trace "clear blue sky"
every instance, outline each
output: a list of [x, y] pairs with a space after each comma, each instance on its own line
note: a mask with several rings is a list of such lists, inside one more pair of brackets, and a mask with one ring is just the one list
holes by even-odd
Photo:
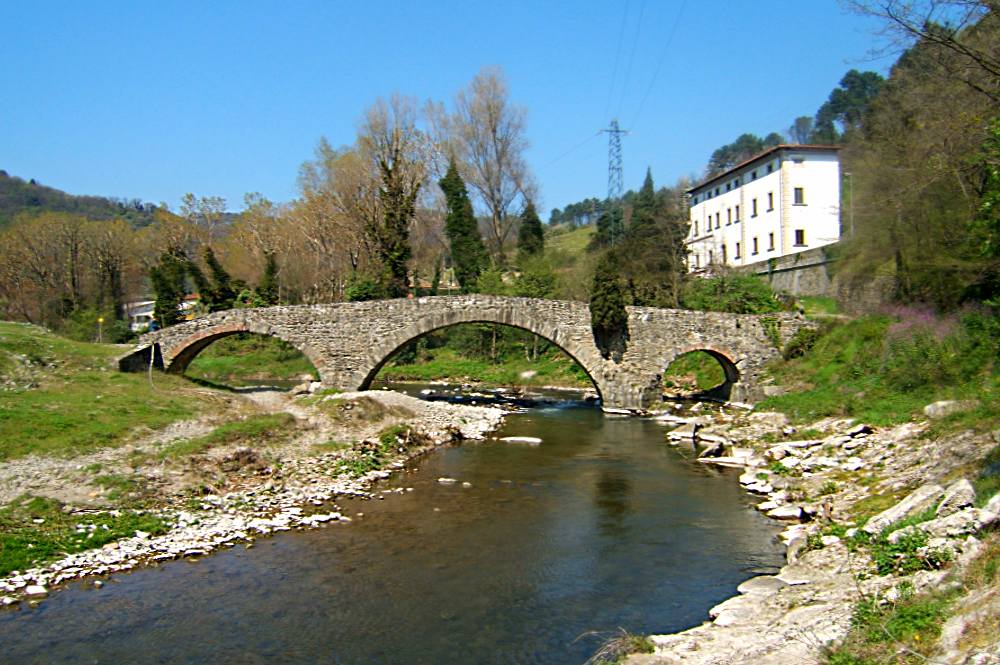
[[278, 202], [295, 198], [297, 170], [323, 134], [335, 145], [351, 143], [361, 111], [376, 98], [397, 91], [423, 99], [449, 100], [485, 65], [500, 65], [508, 76], [513, 100], [528, 109], [529, 161], [539, 182], [543, 210], [607, 192], [607, 137], [591, 137], [615, 115], [632, 133], [623, 139], [625, 189], [638, 187], [648, 165], [659, 185], [700, 172], [712, 150], [744, 132], [784, 131], [796, 115], [812, 115], [849, 68], [872, 69], [885, 74], [891, 60], [870, 60], [873, 24], [843, 11], [835, 0], [656, 0], [549, 2], [305, 2], [179, 2], [38, 2], [2, 2], [0, 21], [0, 169], [74, 193], [136, 198], [176, 206], [183, 193], [224, 196], [233, 210], [241, 209], [243, 193], [257, 191]]

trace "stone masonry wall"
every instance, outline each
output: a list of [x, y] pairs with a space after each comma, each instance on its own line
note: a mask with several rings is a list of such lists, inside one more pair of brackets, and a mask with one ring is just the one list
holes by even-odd
[[629, 308], [630, 341], [620, 363], [602, 358], [591, 334], [589, 305], [580, 302], [469, 295], [318, 305], [283, 306], [222, 311], [142, 336], [134, 352], [120, 361], [123, 369], [140, 365], [135, 356], [149, 359], [149, 346], [158, 346], [166, 369], [181, 373], [202, 348], [222, 337], [244, 331], [275, 336], [290, 343], [310, 359], [326, 386], [352, 390], [366, 388], [389, 357], [404, 344], [431, 331], [460, 323], [485, 322], [510, 325], [533, 332], [559, 346], [586, 370], [602, 397], [605, 407], [642, 410], [659, 400], [662, 372], [674, 358], [691, 350], [709, 350], [720, 361], [733, 381], [731, 399], [745, 401], [754, 399], [762, 365], [779, 353], [766, 333], [764, 319], [773, 322], [783, 342], [808, 322], [794, 315], [780, 314], [767, 317], [645, 308]]

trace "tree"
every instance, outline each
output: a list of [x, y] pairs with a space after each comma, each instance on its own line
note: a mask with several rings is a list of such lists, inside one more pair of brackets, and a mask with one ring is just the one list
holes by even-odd
[[466, 187], [459, 174], [455, 161], [451, 159], [446, 175], [438, 182], [446, 198], [446, 209], [445, 228], [450, 246], [450, 251], [456, 277], [464, 293], [471, 292], [480, 274], [488, 264], [488, 256], [480, 235]]
[[510, 103], [506, 79], [499, 68], [484, 68], [474, 78], [468, 87], [456, 96], [453, 113], [440, 120], [441, 141], [457, 159], [463, 177], [482, 204], [488, 217], [492, 255], [500, 265], [505, 263], [505, 248], [516, 219], [509, 213], [518, 200], [530, 199], [535, 187], [523, 154], [529, 145], [525, 136], [525, 108]]
[[611, 358], [618, 362], [625, 352], [629, 336], [628, 325], [628, 314], [626, 309], [625, 292], [616, 263], [611, 254], [605, 254], [598, 264], [593, 277], [590, 304], [592, 331], [596, 345], [605, 359]]
[[544, 233], [540, 219], [533, 203], [529, 200], [521, 216], [518, 243], [519, 255], [523, 258], [541, 254], [544, 250]]
[[878, 19], [883, 23], [882, 34], [890, 40], [887, 48], [905, 50], [918, 43], [939, 53], [938, 60], [945, 66], [948, 74], [994, 102], [1000, 101], [1000, 48], [995, 37], [1000, 18], [1000, 5], [994, 0], [846, 0], [846, 4], [858, 13]]
[[204, 261], [209, 268], [213, 285], [202, 292], [202, 301], [207, 307], [210, 312], [220, 311], [232, 308], [236, 298], [237, 294], [232, 285], [230, 276], [220, 263], [211, 247], [206, 247], [204, 251]]
[[791, 126], [788, 130], [789, 136], [792, 142], [796, 144], [804, 144], [809, 143], [813, 130], [813, 118], [809, 116], [799, 116], [793, 122]]
[[274, 254], [266, 254], [265, 269], [259, 284], [256, 290], [261, 300], [265, 305], [270, 306], [279, 304], [278, 264]]
[[225, 213], [226, 201], [223, 197], [197, 197], [192, 193], [183, 194], [180, 210], [181, 216], [191, 223], [203, 229], [209, 240], [213, 241], [221, 237], [224, 231], [222, 227], [223, 217]]
[[412, 100], [395, 94], [389, 101], [377, 100], [368, 111], [357, 142], [362, 153], [376, 168], [380, 178], [378, 193], [380, 207], [378, 216], [370, 222], [366, 231], [382, 264], [382, 273], [388, 298], [406, 297], [409, 287], [407, 263], [411, 256], [409, 229], [416, 212], [416, 200], [427, 173], [424, 155], [424, 135], [417, 129], [415, 107]]
[[623, 207], [620, 203], [616, 205], [606, 205], [596, 223], [595, 232], [588, 245], [588, 251], [597, 251], [611, 246], [624, 235], [624, 212]]
[[812, 140], [821, 143], [837, 143], [843, 134], [860, 129], [871, 104], [878, 94], [884, 82], [883, 78], [875, 72], [861, 72], [852, 68], [841, 80], [838, 87], [831, 91], [827, 101], [817, 110]]
[[155, 293], [154, 314], [155, 321], [162, 327], [173, 325], [180, 322], [182, 318], [180, 307], [186, 292], [185, 283], [185, 278], [188, 272], [188, 262], [186, 258], [173, 252], [168, 251], [161, 254], [159, 263], [150, 270], [150, 279]]

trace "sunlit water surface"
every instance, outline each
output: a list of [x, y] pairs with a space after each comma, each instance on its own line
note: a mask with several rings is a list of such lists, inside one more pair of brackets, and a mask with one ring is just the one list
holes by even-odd
[[[263, 539], [250, 551], [240, 546], [194, 562], [180, 561], [111, 578], [100, 591], [83, 584], [55, 593], [36, 608], [0, 612], [0, 663], [357, 663], [455, 664], [486, 663], [583, 663], [602, 639], [587, 632], [623, 628], [640, 633], [680, 630], [705, 620], [708, 608], [732, 594], [737, 583], [758, 572], [770, 572], [781, 562], [773, 525], [757, 513], [733, 477], [686, 460], [663, 442], [663, 428], [647, 420], [604, 417], [596, 407], [568, 403], [509, 417], [500, 435], [536, 436], [545, 442], [537, 446], [489, 441], [436, 450], [377, 488], [414, 487], [414, 491], [375, 501], [339, 501], [346, 514], [365, 513], [350, 523]], [[457, 484], [440, 484], [438, 477], [456, 478]]]

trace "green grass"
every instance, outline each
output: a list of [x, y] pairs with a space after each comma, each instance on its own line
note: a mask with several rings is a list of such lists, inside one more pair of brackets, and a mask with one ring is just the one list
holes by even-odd
[[676, 387], [695, 388], [702, 391], [711, 389], [725, 382], [725, 374], [719, 362], [708, 353], [701, 351], [694, 351], [680, 356], [670, 363], [664, 373], [663, 384], [668, 387]]
[[811, 318], [819, 318], [832, 316], [839, 314], [839, 304], [835, 298], [823, 296], [800, 296], [798, 301], [804, 311], [805, 315]]
[[569, 255], [576, 256], [584, 253], [596, 228], [592, 225], [581, 226], [571, 230], [567, 225], [560, 225], [548, 231], [545, 238], [545, 246], [547, 251], [564, 252]]
[[889, 333], [896, 320], [885, 316], [869, 316], [845, 322], [828, 322], [812, 349], [801, 358], [776, 363], [771, 370], [778, 383], [789, 387], [793, 392], [769, 398], [759, 404], [760, 409], [782, 411], [799, 424], [830, 416], [851, 416], [876, 425], [889, 425], [922, 416], [921, 409], [928, 403], [944, 399], [979, 399], [982, 406], [976, 413], [958, 415], [936, 426], [944, 430], [974, 422], [981, 428], [1000, 421], [1000, 383], [995, 362], [996, 342], [974, 328], [959, 326], [945, 337], [938, 338], [917, 324], [904, 333]]
[[[381, 370], [377, 378], [384, 380], [428, 381], [437, 380], [469, 380], [499, 386], [552, 385], [575, 387], [588, 387], [592, 386], [583, 369], [560, 351], [542, 355], [535, 363], [522, 358], [511, 358], [500, 364], [493, 364], [488, 361], [462, 357], [450, 348], [429, 349], [430, 360], [404, 365], [388, 365]], [[534, 370], [535, 375], [530, 378], [522, 378], [521, 373]]]
[[239, 443], [249, 445], [265, 445], [285, 440], [295, 428], [295, 418], [290, 414], [282, 413], [249, 416], [244, 419], [223, 424], [204, 436], [173, 443], [161, 449], [158, 455], [160, 459], [172, 459], [202, 453], [214, 447]]
[[119, 373], [113, 361], [126, 350], [122, 347], [76, 342], [59, 337], [40, 328], [0, 321], [0, 356], [28, 358], [37, 388], [0, 392], [0, 461], [32, 454], [55, 455], [76, 455], [104, 447], [120, 445], [137, 426], [156, 429], [177, 421], [216, 410], [216, 400], [180, 377], [155, 373], [152, 386], [145, 374]]
[[[159, 517], [141, 512], [124, 510], [107, 513], [73, 515], [63, 512], [61, 504], [53, 500], [37, 497], [23, 497], [0, 509], [0, 576], [34, 567], [59, 558], [64, 555], [102, 546], [107, 543], [133, 536], [139, 530], [156, 535], [166, 532], [167, 526]], [[76, 526], [84, 524], [87, 528], [80, 530]]]
[[211, 381], [296, 380], [306, 375], [318, 378], [317, 371], [303, 354], [284, 341], [269, 336], [244, 333], [225, 338], [210, 345], [193, 360], [186, 370], [186, 375]]

